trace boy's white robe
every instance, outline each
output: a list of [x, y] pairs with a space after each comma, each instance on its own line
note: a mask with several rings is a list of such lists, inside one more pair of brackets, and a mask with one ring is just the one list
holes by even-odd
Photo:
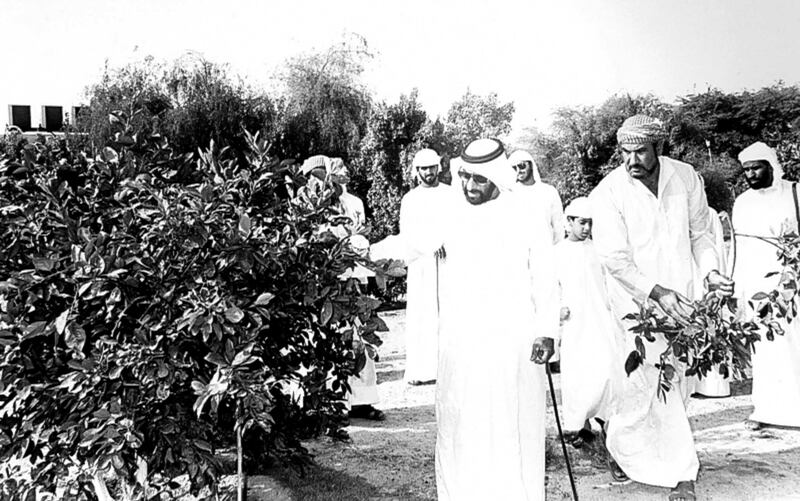
[[[777, 237], [786, 232], [797, 232], [795, 209], [790, 182], [776, 179], [771, 187], [759, 190], [750, 189], [737, 197], [733, 211], [733, 222], [737, 235], [736, 239], [737, 251], [734, 278], [741, 304], [747, 308], [746, 314], [752, 316], [753, 312], [747, 305], [748, 300], [757, 292], [769, 292], [775, 288], [780, 276], [764, 277], [768, 273], [781, 271], [775, 247], [758, 239], [742, 235], [756, 235], [764, 237]], [[752, 363], [753, 376], [752, 399], [754, 410], [750, 420], [771, 424], [796, 427], [800, 426], [800, 319], [795, 319], [789, 324], [779, 320], [786, 333], [769, 342], [762, 333], [762, 340], [756, 343]]]
[[[695, 262], [704, 274], [717, 267], [717, 256], [711, 231], [706, 197], [699, 177], [692, 166], [666, 157], [659, 157], [660, 171], [657, 198], [641, 182], [630, 177], [623, 165], [608, 174], [591, 194], [595, 246], [609, 277], [609, 293], [613, 313], [625, 333], [625, 346], [620, 364], [635, 347], [629, 323], [621, 320], [624, 315], [639, 310], [633, 300], [646, 301], [656, 283], [694, 299]], [[608, 421], [607, 446], [613, 457], [629, 477], [637, 482], [673, 488], [679, 481], [696, 480], [699, 463], [685, 407], [686, 381], [680, 368], [676, 372], [677, 380], [663, 402], [657, 395], [658, 371], [654, 366], [666, 345], [663, 335], [657, 335], [656, 343], [645, 342], [647, 355], [644, 365], [623, 379], [622, 393], [615, 412]]]
[[444, 239], [447, 255], [446, 264], [442, 267], [439, 366], [436, 396], [437, 433], [436, 454], [438, 500], [545, 500], [544, 466], [546, 376], [543, 366], [530, 362], [533, 340], [538, 337], [556, 337], [558, 328], [558, 295], [550, 235], [545, 231], [531, 231], [520, 200], [510, 192], [501, 192], [499, 198], [474, 207], [461, 199]]
[[555, 247], [558, 275], [561, 288], [561, 306], [569, 308], [569, 317], [562, 326], [561, 341], [561, 370], [562, 416], [564, 430], [579, 431], [586, 420], [596, 417], [608, 419], [613, 397], [625, 375], [621, 360], [619, 343], [623, 340], [618, 325], [612, 317], [607, 294], [604, 274], [591, 239], [576, 241], [565, 239]]
[[406, 382], [435, 380], [437, 375], [438, 340], [440, 297], [440, 269], [444, 262], [434, 257], [434, 252], [440, 247], [444, 226], [449, 220], [455, 198], [452, 188], [442, 183], [435, 187], [420, 186], [409, 191], [402, 199], [400, 214], [400, 235], [407, 248], [405, 259], [408, 267], [405, 341], [406, 345], [406, 365], [404, 378]]

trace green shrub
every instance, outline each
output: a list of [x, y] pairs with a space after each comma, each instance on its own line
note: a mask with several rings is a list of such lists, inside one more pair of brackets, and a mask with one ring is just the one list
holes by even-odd
[[[96, 472], [111, 473], [112, 485], [141, 498], [146, 489], [165, 490], [176, 476], [188, 473], [193, 492], [214, 492], [222, 470], [215, 452], [229, 444], [234, 422], [245, 430], [245, 454], [252, 458], [272, 457], [300, 464], [308, 458], [299, 439], [339, 425], [348, 375], [354, 372], [353, 337], [376, 341], [374, 331], [385, 327], [373, 313], [379, 302], [362, 294], [354, 280], [342, 281], [338, 276], [358, 259], [345, 242], [331, 235], [337, 218], [334, 190], [327, 185], [319, 198], [292, 198], [294, 172], [269, 156], [267, 142], [248, 134], [246, 151], [211, 148], [199, 155], [195, 170], [203, 176], [195, 183], [183, 185], [175, 175], [189, 160], [173, 151], [164, 136], [130, 135], [131, 121], [118, 114], [110, 131], [125, 139], [82, 165], [75, 154], [61, 149], [40, 156], [23, 175], [13, 176], [0, 169], [0, 462], [3, 466], [3, 499], [92, 498], [90, 479]], [[66, 180], [58, 173], [65, 168], [80, 175]]]

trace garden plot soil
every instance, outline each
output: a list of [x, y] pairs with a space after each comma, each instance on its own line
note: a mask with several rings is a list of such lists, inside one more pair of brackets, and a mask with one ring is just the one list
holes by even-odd
[[[385, 333], [378, 370], [380, 407], [388, 417], [383, 423], [354, 420], [349, 428], [351, 442], [345, 443], [322, 439], [305, 444], [314, 453], [316, 464], [303, 479], [286, 470], [274, 470], [249, 479], [249, 500], [304, 500], [308, 499], [355, 500], [435, 500], [434, 449], [436, 431], [434, 409], [434, 386], [410, 387], [403, 382], [404, 354], [403, 340], [404, 311], [382, 314], [392, 332]], [[749, 384], [745, 382], [734, 385], [734, 396], [722, 399], [690, 399], [689, 410], [701, 464], [697, 488], [698, 500], [800, 500], [800, 430], [773, 428], [753, 432], [745, 429], [742, 423], [751, 411]], [[581, 500], [665, 500], [669, 490], [634, 483], [612, 484], [599, 443], [595, 441], [581, 449], [569, 448]], [[547, 473], [547, 500], [566, 500], [571, 498], [570, 487], [551, 409], [548, 413]]]

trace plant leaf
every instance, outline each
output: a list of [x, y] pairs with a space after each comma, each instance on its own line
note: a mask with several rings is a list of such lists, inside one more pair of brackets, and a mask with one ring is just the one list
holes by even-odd
[[638, 351], [632, 351], [627, 358], [625, 365], [625, 370], [628, 377], [634, 371], [642, 364], [642, 360], [641, 356]]
[[332, 302], [328, 299], [326, 299], [321, 310], [320, 317], [320, 323], [323, 325], [327, 325], [331, 318], [333, 313], [333, 307]]
[[242, 214], [239, 219], [238, 226], [238, 230], [241, 236], [245, 238], [249, 237], [251, 230], [251, 221], [248, 215]]
[[266, 292], [259, 295], [254, 304], [257, 306], [266, 306], [274, 299], [275, 295], [269, 292]]
[[241, 309], [234, 305], [231, 305], [225, 312], [225, 316], [228, 321], [235, 324], [241, 322], [244, 317], [244, 314]]
[[56, 330], [59, 335], [63, 334], [67, 325], [68, 318], [70, 311], [69, 309], [62, 312], [56, 319], [55, 324]]

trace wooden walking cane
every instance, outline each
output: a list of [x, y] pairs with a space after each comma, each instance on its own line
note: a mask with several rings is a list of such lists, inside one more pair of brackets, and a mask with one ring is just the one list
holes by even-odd
[[549, 364], [545, 361], [545, 369], [549, 385], [558, 432], [566, 464], [574, 501], [578, 501], [578, 496], [573, 474], [569, 457], [560, 421], [556, 399], [555, 391]]
[[436, 298], [437, 314], [437, 318], [440, 313], [439, 286], [439, 257], [435, 255], [435, 261], [436, 283]]

